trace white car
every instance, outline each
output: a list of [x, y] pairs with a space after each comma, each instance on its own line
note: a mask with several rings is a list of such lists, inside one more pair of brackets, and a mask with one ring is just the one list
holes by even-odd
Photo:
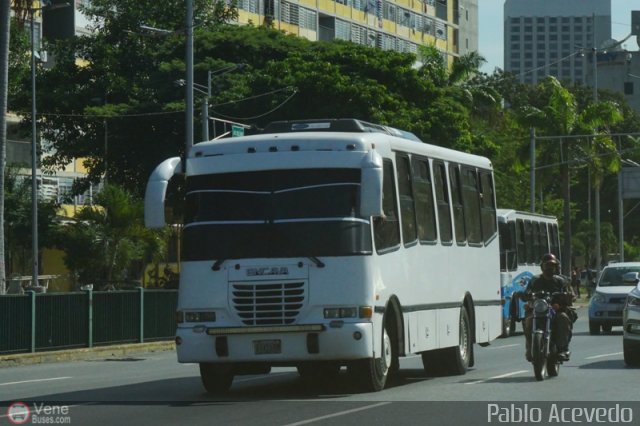
[[627, 295], [634, 285], [630, 283], [623, 282], [623, 277], [626, 273], [633, 272], [640, 272], [640, 262], [622, 262], [610, 264], [604, 268], [598, 278], [597, 285], [589, 303], [588, 313], [589, 321], [589, 331], [591, 335], [595, 335], [600, 334], [600, 328], [605, 332], [611, 332], [612, 326], [620, 326], [623, 324], [622, 319], [622, 313]]
[[627, 296], [623, 313], [623, 347], [625, 364], [629, 366], [640, 366], [640, 283], [640, 273], [635, 272], [625, 274], [624, 279], [625, 283], [636, 284], [636, 286]]

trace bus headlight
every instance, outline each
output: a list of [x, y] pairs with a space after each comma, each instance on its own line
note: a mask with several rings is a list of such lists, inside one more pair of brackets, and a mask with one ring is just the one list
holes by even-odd
[[361, 306], [359, 307], [346, 307], [324, 308], [323, 312], [325, 319], [331, 319], [354, 318], [371, 318], [373, 313], [373, 308], [370, 306]]

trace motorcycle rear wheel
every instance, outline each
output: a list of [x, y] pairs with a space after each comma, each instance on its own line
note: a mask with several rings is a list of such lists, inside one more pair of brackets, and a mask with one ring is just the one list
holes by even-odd
[[547, 368], [547, 361], [545, 353], [545, 343], [544, 338], [542, 333], [534, 333], [532, 341], [532, 348], [533, 364], [534, 372], [536, 380], [540, 381], [544, 380]]

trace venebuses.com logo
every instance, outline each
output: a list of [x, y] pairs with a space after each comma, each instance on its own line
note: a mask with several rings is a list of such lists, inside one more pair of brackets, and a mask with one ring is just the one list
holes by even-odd
[[10, 422], [14, 424], [26, 424], [29, 419], [31, 414], [29, 408], [26, 403], [20, 402], [13, 402], [8, 408], [7, 412], [7, 416]]
[[14, 402], [8, 407], [6, 415], [10, 423], [18, 425], [25, 424], [29, 422], [33, 424], [70, 424], [71, 420], [69, 406], [65, 405], [53, 405], [44, 403], [34, 402], [31, 407], [27, 403], [21, 402]]

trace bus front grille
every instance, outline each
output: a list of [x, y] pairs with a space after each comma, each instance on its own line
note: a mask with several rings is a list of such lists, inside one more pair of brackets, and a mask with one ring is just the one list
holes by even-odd
[[305, 287], [304, 282], [297, 282], [275, 283], [232, 283], [232, 305], [237, 315], [245, 325], [285, 325], [294, 323], [305, 301]]

